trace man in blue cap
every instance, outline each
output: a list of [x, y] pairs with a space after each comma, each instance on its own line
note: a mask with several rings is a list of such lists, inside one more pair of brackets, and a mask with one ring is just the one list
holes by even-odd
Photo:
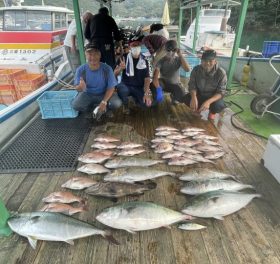
[[189, 85], [189, 93], [187, 96], [187, 103], [190, 107], [192, 111], [199, 112], [209, 110], [208, 119], [211, 120], [215, 119], [215, 114], [220, 112], [226, 107], [223, 98], [226, 92], [227, 78], [225, 70], [218, 66], [216, 59], [216, 52], [213, 50], [206, 50], [202, 55], [201, 64], [193, 68], [190, 78]]
[[[115, 92], [115, 87], [117, 82], [112, 69], [110, 66], [104, 63], [100, 62], [101, 57], [101, 53], [100, 49], [98, 45], [94, 43], [89, 43], [85, 48], [87, 63], [80, 66], [77, 70], [75, 75], [74, 84], [79, 93], [72, 103], [73, 108], [77, 111], [84, 112], [91, 111], [94, 107], [98, 106], [99, 107], [97, 112], [99, 112], [98, 116], [106, 112], [109, 117], [113, 116], [112, 115], [112, 110], [119, 108], [122, 104], [121, 100]], [[94, 116], [98, 113], [94, 112]]]

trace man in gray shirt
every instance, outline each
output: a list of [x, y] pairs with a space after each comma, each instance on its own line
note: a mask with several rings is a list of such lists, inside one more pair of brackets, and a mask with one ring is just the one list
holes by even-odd
[[208, 50], [203, 53], [201, 60], [201, 64], [193, 68], [190, 78], [189, 85], [189, 92], [190, 92], [187, 96], [187, 103], [190, 107], [192, 111], [196, 111], [201, 112], [209, 109], [208, 119], [212, 120], [215, 118], [215, 114], [221, 112], [225, 108], [225, 104], [223, 100], [226, 91], [227, 79], [225, 70], [219, 67], [216, 60], [216, 52], [213, 50]]
[[179, 48], [177, 48], [177, 42], [174, 40], [170, 40], [165, 43], [164, 49], [165, 47], [166, 52], [165, 56], [156, 63], [153, 75], [153, 80], [151, 84], [151, 91], [156, 87], [157, 95], [157, 101], [159, 102], [163, 100], [162, 90], [171, 93], [172, 100], [184, 103], [186, 103], [186, 93], [184, 88], [180, 82], [180, 75], [179, 71], [181, 66], [185, 71], [190, 71], [190, 66], [186, 61], [181, 53]]

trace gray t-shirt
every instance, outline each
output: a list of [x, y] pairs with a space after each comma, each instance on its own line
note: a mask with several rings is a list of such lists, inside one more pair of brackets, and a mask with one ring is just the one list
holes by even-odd
[[172, 84], [176, 84], [180, 83], [180, 72], [179, 72], [181, 65], [181, 60], [178, 56], [172, 57], [166, 56], [159, 60], [159, 61], [156, 65], [156, 69], [157, 67], [160, 71], [160, 78], [161, 78]]

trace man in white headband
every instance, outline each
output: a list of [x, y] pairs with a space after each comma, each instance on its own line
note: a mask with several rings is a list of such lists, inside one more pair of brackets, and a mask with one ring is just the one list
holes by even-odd
[[152, 105], [153, 99], [152, 93], [150, 89], [150, 77], [148, 63], [145, 59], [141, 52], [141, 42], [137, 40], [129, 43], [130, 52], [120, 59], [114, 71], [115, 76], [119, 76], [122, 71], [121, 82], [116, 86], [118, 94], [122, 101], [124, 106], [124, 113], [129, 114], [128, 101], [128, 96], [132, 96], [136, 104], [142, 107], [149, 107]]

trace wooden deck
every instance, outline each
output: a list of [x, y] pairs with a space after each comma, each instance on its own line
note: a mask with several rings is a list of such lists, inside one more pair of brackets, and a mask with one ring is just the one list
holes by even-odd
[[[130, 116], [123, 116], [120, 112], [116, 115], [113, 122], [109, 122], [93, 127], [84, 152], [89, 151], [96, 133], [103, 132], [119, 137], [123, 140], [127, 140], [145, 143], [149, 153], [140, 156], [155, 158], [148, 146], [148, 142], [153, 136], [155, 128], [160, 125], [170, 125], [180, 128], [190, 125], [201, 127], [207, 129], [208, 134], [217, 135], [227, 154], [214, 165], [201, 164], [183, 167], [169, 167], [165, 165], [158, 165], [154, 167], [181, 173], [199, 166], [219, 169], [233, 174], [237, 174], [242, 182], [254, 185], [258, 193], [262, 194], [262, 198], [253, 200], [247, 207], [232, 215], [225, 217], [224, 221], [209, 219], [197, 220], [207, 225], [207, 229], [196, 231], [186, 231], [178, 229], [175, 224], [171, 229], [164, 228], [148, 231], [139, 232], [135, 235], [119, 230], [112, 230], [113, 235], [122, 244], [118, 246], [110, 244], [102, 238], [97, 236], [76, 240], [74, 246], [61, 242], [38, 242], [37, 249], [33, 251], [26, 238], [14, 234], [9, 237], [0, 239], [0, 263], [6, 264], [19, 263], [63, 263], [130, 264], [134, 263], [145, 264], [151, 263], [168, 264], [180, 263], [191, 264], [211, 263], [215, 264], [236, 263], [260, 263], [275, 264], [280, 263], [280, 187], [278, 183], [261, 164], [260, 160], [264, 152], [266, 142], [262, 140], [234, 129], [230, 123], [230, 110], [226, 110], [224, 115], [213, 123], [192, 115], [184, 105], [173, 106], [166, 102], [157, 109], [133, 111]], [[61, 184], [74, 175], [83, 175], [77, 172], [65, 173], [46, 173], [0, 174], [0, 195], [10, 211], [28, 212], [40, 209], [43, 204], [40, 200], [51, 192], [61, 190]], [[170, 177], [163, 177], [156, 179], [157, 189], [146, 193], [138, 198], [132, 197], [120, 199], [120, 202], [137, 199], [145, 201], [152, 201], [175, 210], [180, 210], [188, 197], [178, 194], [179, 181]], [[107, 228], [94, 221], [96, 216], [103, 208], [113, 205], [113, 201], [89, 196], [89, 211], [75, 216], [81, 219], [90, 222], [101, 228]], [[86, 197], [84, 191], [74, 192], [81, 196]]]

